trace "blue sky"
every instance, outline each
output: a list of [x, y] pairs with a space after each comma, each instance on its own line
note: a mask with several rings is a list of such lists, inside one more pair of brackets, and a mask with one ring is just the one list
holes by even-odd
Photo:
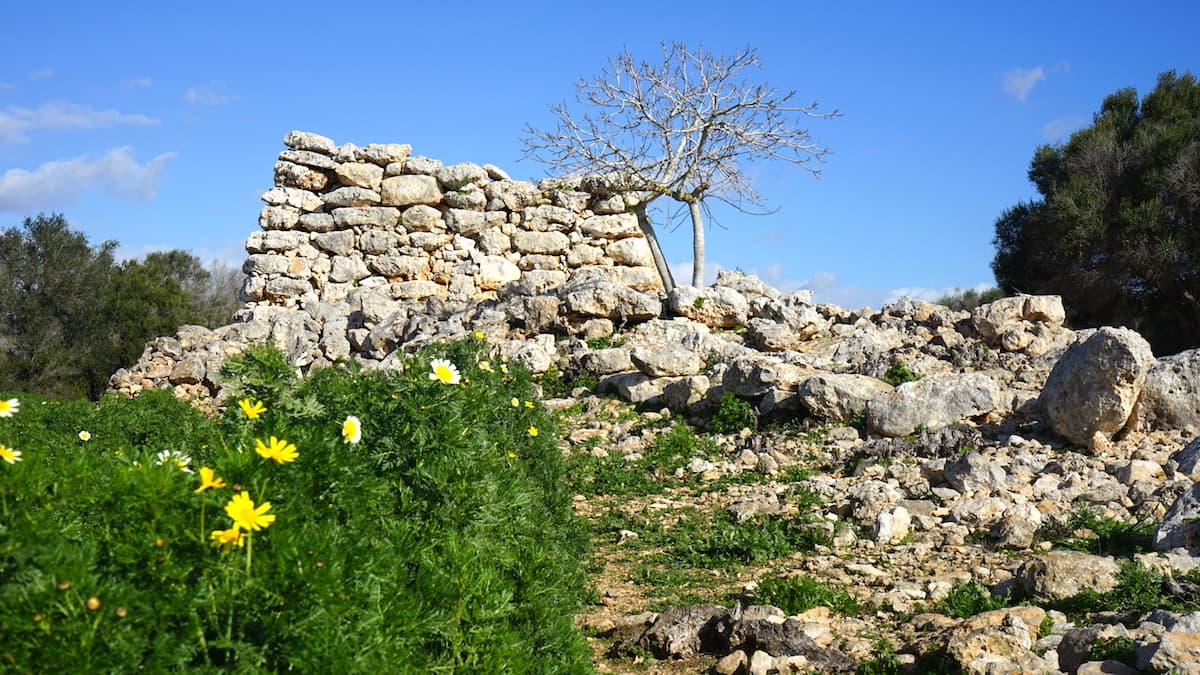
[[[5, 9], [5, 59], [0, 68], [0, 227], [13, 227], [37, 212], [60, 212], [94, 241], [118, 240], [126, 256], [175, 247], [240, 265], [286, 132], [299, 128], [350, 143], [411, 143], [415, 153], [444, 160], [497, 164], [522, 180], [547, 176], [543, 165], [520, 158], [523, 125], [550, 125], [549, 103], [571, 99], [577, 79], [598, 73], [623, 47], [652, 60], [663, 41], [680, 41], [719, 53], [754, 45], [763, 63], [760, 78], [843, 116], [809, 124], [812, 136], [830, 150], [819, 181], [792, 165], [770, 164], [753, 167], [757, 187], [777, 212], [760, 218], [721, 211], [707, 238], [711, 265], [752, 271], [782, 289], [812, 288], [818, 301], [877, 306], [901, 294], [931, 298], [948, 289], [990, 284], [993, 223], [1005, 208], [1036, 195], [1025, 174], [1035, 148], [1087, 125], [1105, 96], [1125, 86], [1147, 93], [1162, 70], [1200, 72], [1200, 2], [1147, 2], [1140, 8], [1117, 2], [901, 3], [659, 3], [616, 1], [601, 3], [227, 3], [16, 3]], [[674, 229], [658, 214], [666, 255], [686, 280], [690, 266], [690, 229]]]

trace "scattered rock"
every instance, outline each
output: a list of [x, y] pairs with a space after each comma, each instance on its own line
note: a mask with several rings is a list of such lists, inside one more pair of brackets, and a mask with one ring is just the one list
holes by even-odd
[[1087, 445], [1097, 433], [1109, 439], [1126, 426], [1154, 359], [1150, 346], [1140, 335], [1129, 329], [1104, 327], [1069, 347], [1051, 371], [1041, 394], [1041, 400], [1054, 431], [1073, 442]]

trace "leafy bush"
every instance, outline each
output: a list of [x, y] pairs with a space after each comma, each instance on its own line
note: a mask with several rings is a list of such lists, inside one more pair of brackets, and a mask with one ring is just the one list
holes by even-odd
[[945, 306], [953, 310], [972, 310], [979, 306], [993, 302], [1007, 296], [1001, 288], [991, 287], [981, 291], [973, 288], [964, 290], [957, 288], [953, 291], [944, 294], [932, 302], [936, 304]]
[[709, 424], [714, 432], [725, 434], [731, 434], [739, 432], [746, 428], [753, 429], [757, 428], [757, 414], [750, 403], [738, 397], [731, 392], [727, 391], [722, 394], [722, 398], [718, 409], [711, 419]]
[[1078, 595], [1053, 603], [1055, 608], [1070, 614], [1088, 614], [1105, 611], [1109, 611], [1132, 615], [1145, 613], [1159, 608], [1181, 611], [1195, 611], [1199, 608], [1194, 600], [1185, 602], [1164, 594], [1162, 586], [1163, 576], [1132, 561], [1122, 561], [1117, 578], [1117, 587], [1104, 593], [1087, 588]]
[[[1153, 537], [1156, 526], [1154, 520], [1123, 521], [1101, 516], [1095, 509], [1084, 507], [1075, 511], [1063, 522], [1045, 526], [1039, 534], [1040, 539], [1056, 542], [1060, 547], [1101, 555], [1124, 557], [1152, 550]], [[1082, 531], [1084, 536], [1075, 536]]]
[[1089, 660], [1096, 661], [1115, 660], [1130, 666], [1137, 665], [1137, 643], [1132, 639], [1126, 636], [1098, 638], [1089, 648], [1088, 655]]
[[[97, 405], [21, 396], [18, 414], [0, 420], [0, 443], [23, 453], [17, 463], [0, 463], [0, 631], [4, 668], [22, 672], [164, 672], [185, 669], [248, 672], [491, 672], [570, 673], [590, 671], [590, 651], [570, 621], [585, 595], [586, 532], [572, 512], [552, 420], [532, 398], [532, 380], [515, 365], [508, 374], [480, 367], [477, 340], [431, 348], [409, 360], [405, 371], [360, 373], [328, 369], [300, 381], [272, 349], [255, 349], [229, 366], [247, 400], [213, 421], [166, 394], [149, 393], [131, 401], [108, 397]], [[431, 358], [449, 358], [461, 371], [461, 384], [430, 380]]]
[[760, 517], [736, 524], [727, 514], [720, 514], [699, 538], [680, 543], [672, 552], [673, 557], [695, 567], [710, 568], [762, 562], [783, 557], [799, 551], [810, 551], [818, 545], [829, 545], [830, 536], [807, 518]]
[[855, 670], [856, 675], [896, 675], [902, 672], [900, 661], [895, 652], [895, 648], [889, 640], [881, 637], [873, 643], [870, 659], [859, 662]]
[[847, 616], [856, 616], [860, 610], [857, 600], [845, 589], [835, 587], [805, 575], [784, 578], [772, 577], [761, 581], [755, 594], [755, 602], [775, 605], [789, 615], [798, 614], [817, 607], [827, 607], [840, 614]]
[[896, 361], [893, 365], [888, 368], [883, 377], [883, 381], [893, 386], [897, 386], [903, 383], [915, 381], [920, 378], [902, 361]]
[[936, 611], [949, 616], [962, 619], [971, 617], [983, 612], [1006, 608], [1013, 605], [1009, 595], [993, 595], [986, 586], [978, 582], [971, 582], [954, 586], [946, 597], [936, 605]]

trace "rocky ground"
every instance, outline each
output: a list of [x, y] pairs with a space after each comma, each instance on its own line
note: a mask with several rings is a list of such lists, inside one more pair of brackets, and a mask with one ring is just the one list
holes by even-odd
[[[434, 300], [399, 311], [364, 330], [373, 348], [351, 356], [367, 368], [388, 368], [398, 352], [442, 339], [483, 338], [494, 353], [541, 374], [550, 405], [559, 411], [577, 509], [594, 530], [595, 602], [577, 619], [592, 639], [602, 672], [842, 672], [1095, 673], [1200, 671], [1200, 487], [1200, 349], [1157, 358], [1141, 335], [1124, 328], [1070, 330], [1057, 296], [1016, 296], [966, 311], [904, 299], [876, 311], [814, 304], [808, 292], [781, 293], [751, 276], [723, 271], [711, 288], [676, 287], [664, 302], [599, 276], [578, 275], [552, 293], [517, 286], [495, 300], [459, 305]], [[193, 326], [150, 343], [138, 364], [113, 376], [113, 388], [129, 393], [159, 387], [218, 405], [224, 395], [217, 372], [223, 359], [257, 340], [272, 339], [299, 365], [316, 362], [324, 338], [301, 326], [321, 313], [318, 306], [265, 319], [245, 312], [238, 323], [211, 331]]]
[[[1117, 598], [1102, 596], [1083, 611], [1070, 602], [1084, 590], [1141, 592], [1121, 584], [1121, 563], [1182, 576], [1200, 560], [1182, 551], [1154, 552], [1153, 531], [1178, 495], [1192, 488], [1195, 448], [1181, 452], [1191, 439], [1176, 433], [1132, 433], [1096, 452], [1052, 439], [965, 424], [899, 439], [872, 439], [850, 426], [782, 424], [759, 433], [699, 435], [694, 446], [672, 445], [684, 454], [654, 458], [677, 470], [653, 470], [649, 484], [640, 481], [638, 455], [651, 454], [677, 421], [668, 411], [637, 414], [629, 404], [589, 397], [551, 402], [565, 408], [566, 446], [584, 480], [597, 475], [609, 486], [622, 485], [603, 467], [632, 466], [631, 492], [582, 489], [575, 506], [594, 530], [596, 601], [577, 621], [590, 634], [600, 672], [696, 673], [847, 672], [1138, 672], [1200, 672], [1200, 614], [1181, 610], [1197, 604], [1189, 586], [1173, 595], [1158, 584], [1144, 600], [1165, 609], [1125, 613]], [[815, 581], [811, 608], [794, 614], [759, 604], [754, 590], [767, 579], [805, 576]], [[819, 534], [780, 542], [752, 534], [770, 529], [773, 522]], [[992, 606], [965, 591], [987, 588]], [[1100, 525], [1143, 523], [1111, 532]]]

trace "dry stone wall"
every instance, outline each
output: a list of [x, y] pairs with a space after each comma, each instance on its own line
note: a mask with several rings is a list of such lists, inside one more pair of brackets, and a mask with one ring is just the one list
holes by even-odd
[[662, 288], [647, 241], [622, 196], [579, 190], [579, 180], [515, 181], [497, 166], [466, 163], [446, 165], [435, 159], [412, 155], [409, 144], [336, 145], [331, 139], [310, 133], [290, 132], [274, 168], [275, 187], [266, 192], [258, 230], [247, 240], [246, 281], [243, 293], [250, 309], [262, 306], [305, 307], [316, 304], [381, 303], [437, 299], [456, 304], [494, 298], [507, 291], [531, 295], [544, 293], [580, 274], [593, 273], [634, 290], [654, 292]]

